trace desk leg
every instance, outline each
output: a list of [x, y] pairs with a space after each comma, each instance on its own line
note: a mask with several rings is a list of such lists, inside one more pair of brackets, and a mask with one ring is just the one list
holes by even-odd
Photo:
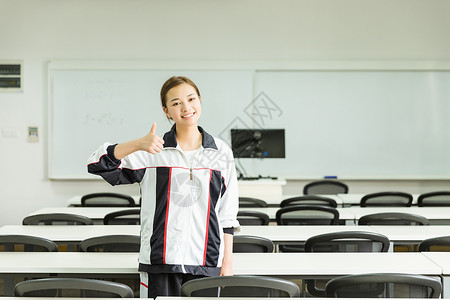
[[4, 295], [7, 296], [14, 296], [15, 278], [13, 277], [5, 277], [4, 279], [3, 277], [4, 289]]
[[445, 275], [443, 276], [442, 277], [442, 283], [443, 287], [442, 292], [442, 298], [450, 298], [450, 276], [446, 275]]
[[352, 226], [357, 225], [357, 224], [356, 220], [345, 220], [345, 225], [348, 226]]

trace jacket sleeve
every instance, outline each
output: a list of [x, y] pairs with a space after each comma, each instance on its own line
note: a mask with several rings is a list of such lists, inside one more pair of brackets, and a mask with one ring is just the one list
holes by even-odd
[[112, 185], [127, 184], [135, 183], [141, 181], [145, 173], [147, 164], [145, 157], [140, 151], [131, 154], [121, 160], [116, 159], [114, 155], [114, 149], [117, 144], [105, 143], [90, 156], [87, 163], [87, 169], [89, 173], [101, 176], [106, 181]]
[[226, 151], [227, 159], [226, 168], [222, 183], [222, 195], [220, 203], [219, 212], [219, 216], [222, 228], [234, 228], [235, 233], [236, 232], [240, 231], [240, 225], [237, 219], [237, 215], [239, 207], [238, 186], [236, 170], [235, 166], [234, 159], [231, 149], [227, 147]]

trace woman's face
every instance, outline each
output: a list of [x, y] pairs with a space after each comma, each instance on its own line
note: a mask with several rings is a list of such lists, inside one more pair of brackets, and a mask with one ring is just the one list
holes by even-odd
[[197, 126], [197, 123], [201, 115], [201, 100], [196, 91], [194, 87], [186, 83], [181, 84], [176, 86], [168, 91], [166, 99], [166, 105], [163, 109], [167, 116], [167, 117], [172, 119], [176, 123], [177, 127], [184, 126]]

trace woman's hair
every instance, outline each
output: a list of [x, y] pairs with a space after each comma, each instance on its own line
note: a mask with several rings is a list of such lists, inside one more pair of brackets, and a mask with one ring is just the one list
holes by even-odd
[[162, 107], [166, 108], [167, 94], [169, 90], [181, 84], [185, 83], [191, 85], [195, 90], [198, 96], [200, 97], [200, 93], [198, 88], [194, 82], [190, 79], [186, 77], [182, 76], [174, 76], [170, 78], [169, 78], [162, 86], [160, 94]]

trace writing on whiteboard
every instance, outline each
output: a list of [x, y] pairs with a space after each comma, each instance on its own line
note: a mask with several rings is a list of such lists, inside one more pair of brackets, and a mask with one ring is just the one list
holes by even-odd
[[89, 113], [84, 116], [83, 124], [86, 125], [94, 124], [107, 125], [121, 125], [125, 122], [123, 117], [117, 117], [112, 114], [113, 113], [95, 114]]

